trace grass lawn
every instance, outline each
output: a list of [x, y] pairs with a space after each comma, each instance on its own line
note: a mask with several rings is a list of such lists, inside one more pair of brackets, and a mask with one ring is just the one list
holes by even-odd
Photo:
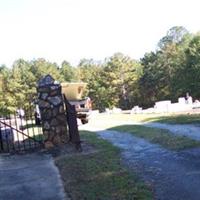
[[149, 141], [149, 142], [158, 144], [166, 148], [173, 150], [180, 150], [197, 147], [200, 147], [200, 141], [197, 141], [184, 136], [177, 136], [172, 134], [168, 131], [163, 129], [154, 128], [146, 127], [139, 125], [120, 125], [122, 126], [118, 126], [110, 128], [111, 130], [115, 130], [123, 132], [128, 132], [138, 137], [143, 138]]
[[81, 138], [94, 146], [94, 151], [90, 153], [86, 154], [80, 154], [60, 156], [55, 159], [63, 180], [66, 192], [68, 193], [73, 200], [134, 200], [147, 200], [152, 199], [152, 194], [149, 188], [137, 178], [137, 176], [129, 173], [120, 163], [120, 150], [108, 142], [104, 140], [98, 138], [95, 133], [86, 131], [81, 131]]
[[165, 113], [167, 114], [161, 113], [163, 114], [119, 114], [101, 115], [97, 117], [101, 120], [106, 119], [105, 122], [110, 124], [109, 119], [117, 121], [121, 121], [144, 122], [156, 122], [174, 124], [200, 124], [200, 114], [173, 114]]
[[168, 115], [164, 116], [156, 116], [152, 117], [154, 116], [147, 118], [145, 118], [142, 120], [143, 122], [148, 121], [164, 123], [175, 124], [200, 124], [200, 115], [198, 114], [184, 114], [180, 115], [172, 115], [166, 116]]
[[[177, 124], [190, 124], [194, 123], [198, 124], [199, 123], [200, 125], [200, 114], [171, 114], [168, 113], [164, 114], [136, 114], [130, 115], [130, 117], [133, 121], [142, 122], [158, 122], [162, 123]], [[122, 115], [121, 117], [123, 117]]]

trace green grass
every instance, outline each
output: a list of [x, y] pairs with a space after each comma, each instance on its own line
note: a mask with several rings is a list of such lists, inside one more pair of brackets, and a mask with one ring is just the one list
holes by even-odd
[[147, 118], [142, 120], [144, 122], [148, 121], [164, 123], [175, 124], [200, 124], [200, 115], [198, 114], [192, 114], [194, 115], [189, 114], [185, 115], [185, 114], [183, 115], [179, 115], [163, 116], [159, 116]]
[[161, 123], [178, 124], [193, 124], [200, 125], [200, 114], [180, 114], [171, 114], [167, 113], [165, 114], [106, 114], [102, 114], [95, 116], [94, 117], [90, 119], [89, 123], [91, 127], [108, 129], [112, 127], [113, 127], [124, 124], [128, 124], [136, 122], [142, 122], [140, 123], [147, 122], [157, 122]]
[[23, 127], [22, 132], [31, 137], [36, 139], [37, 140], [41, 141], [44, 140], [43, 129], [42, 131], [42, 126], [40, 126], [33, 124], [30, 120], [28, 124], [28, 121], [27, 124], [22, 127], [22, 129]]
[[74, 200], [130, 200], [147, 200], [152, 199], [152, 195], [149, 189], [138, 179], [136, 175], [131, 174], [121, 165], [120, 160], [120, 152], [118, 148], [113, 146], [108, 142], [104, 140], [98, 138], [95, 133], [83, 131], [81, 134], [81, 138], [85, 140], [94, 146], [95, 149], [96, 150], [88, 154], [79, 154], [57, 158], [56, 163], [59, 169], [65, 185], [65, 189], [70, 196]]
[[176, 151], [190, 148], [199, 147], [200, 147], [200, 141], [197, 141], [184, 136], [178, 136], [174, 135], [168, 131], [163, 129], [154, 128], [146, 127], [139, 125], [121, 125], [123, 126], [119, 126], [110, 128], [112, 130], [116, 130], [122, 132], [128, 132], [138, 137], [143, 138], [147, 140], [152, 143], [158, 144], [164, 147], [172, 150], [176, 150]]
[[104, 119], [106, 119], [105, 122], [108, 123], [107, 119], [118, 121], [124, 121], [143, 122], [156, 122], [174, 124], [192, 124], [192, 123], [196, 124], [200, 124], [200, 114], [171, 114], [167, 113], [165, 114], [113, 114], [101, 116], [99, 118], [103, 120]]
[[45, 139], [44, 135], [43, 134], [39, 134], [37, 135], [31, 136], [38, 141], [44, 141]]

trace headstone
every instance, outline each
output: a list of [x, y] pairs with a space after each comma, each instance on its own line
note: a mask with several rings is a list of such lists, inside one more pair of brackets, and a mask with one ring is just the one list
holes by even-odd
[[178, 99], [178, 103], [181, 104], [186, 104], [186, 101], [184, 97], [179, 97]]
[[190, 105], [194, 104], [193, 103], [193, 101], [191, 96], [189, 96], [187, 100], [187, 103]]
[[169, 108], [171, 105], [171, 101], [170, 100], [166, 100], [164, 101], [160, 101], [156, 102], [154, 108], [155, 108], [157, 112], [169, 112]]

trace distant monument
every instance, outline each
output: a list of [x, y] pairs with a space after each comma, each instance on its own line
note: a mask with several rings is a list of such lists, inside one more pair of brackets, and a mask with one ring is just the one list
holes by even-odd
[[187, 91], [186, 96], [186, 104], [190, 104], [189, 105], [193, 104], [193, 102], [192, 98]]

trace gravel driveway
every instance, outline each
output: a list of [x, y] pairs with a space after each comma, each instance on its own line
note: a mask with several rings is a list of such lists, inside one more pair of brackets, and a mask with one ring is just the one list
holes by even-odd
[[199, 200], [200, 198], [200, 149], [196, 149], [177, 152], [170, 151], [163, 148], [158, 145], [152, 144], [142, 139], [133, 136], [127, 133], [123, 133], [115, 131], [106, 131], [97, 132], [100, 137], [109, 141], [122, 150], [121, 154], [123, 162], [129, 169], [135, 171], [146, 181], [152, 185], [154, 193], [155, 199], [160, 200]]
[[169, 130], [172, 134], [183, 135], [200, 141], [200, 127], [193, 125], [176, 125], [156, 123], [136, 123], [129, 121], [118, 121], [112, 120], [110, 121], [98, 119], [98, 117], [91, 123], [89, 123], [85, 126], [79, 128], [85, 130], [93, 131], [97, 132], [100, 137], [109, 141], [122, 150], [121, 153], [122, 161], [129, 169], [137, 172], [139, 176], [151, 185], [153, 189], [155, 198], [157, 200], [200, 200], [200, 148], [193, 149], [176, 152], [165, 149], [158, 145], [149, 143], [143, 139], [134, 136], [128, 133], [124, 133], [115, 131], [105, 130], [107, 128], [121, 125], [132, 124], [143, 125], [149, 127], [160, 128]]

